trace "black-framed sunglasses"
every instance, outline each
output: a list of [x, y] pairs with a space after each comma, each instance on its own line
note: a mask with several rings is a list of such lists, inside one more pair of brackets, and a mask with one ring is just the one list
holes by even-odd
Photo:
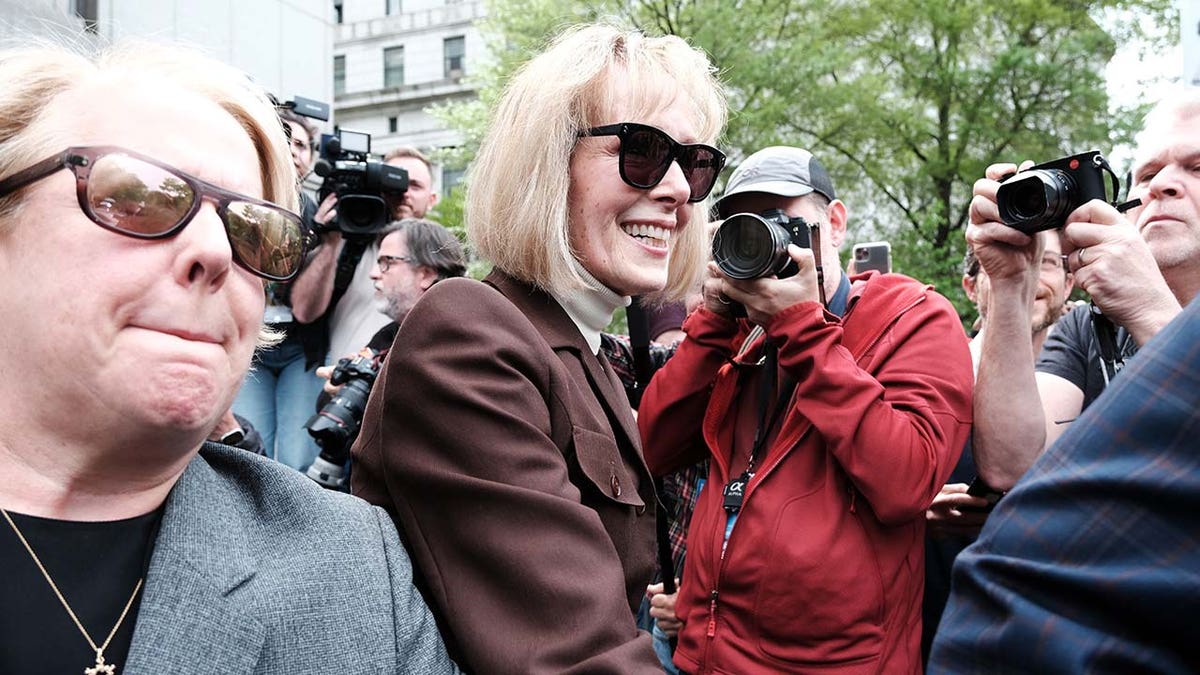
[[214, 202], [227, 234], [235, 261], [257, 276], [274, 281], [288, 281], [298, 273], [304, 256], [305, 245], [304, 228], [298, 215], [269, 202], [226, 190], [149, 157], [116, 146], [87, 146], [70, 148], [0, 181], [0, 198], [68, 167], [75, 174], [77, 198], [81, 209], [88, 218], [105, 229], [130, 237], [149, 240], [170, 238], [183, 230], [200, 209], [205, 198]]
[[702, 144], [680, 144], [664, 131], [648, 125], [627, 122], [590, 128], [579, 132], [579, 137], [616, 135], [620, 140], [619, 170], [622, 180], [631, 186], [640, 189], [649, 189], [659, 184], [665, 176], [673, 161], [679, 163], [690, 189], [689, 202], [700, 202], [711, 192], [726, 160], [725, 155], [714, 147]]
[[412, 258], [407, 256], [401, 256], [379, 255], [376, 262], [382, 273], [387, 273], [392, 266], [398, 262], [413, 263], [414, 265], [416, 261]]

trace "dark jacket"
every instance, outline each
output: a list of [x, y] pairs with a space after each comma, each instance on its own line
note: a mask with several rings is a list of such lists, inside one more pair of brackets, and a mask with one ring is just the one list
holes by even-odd
[[431, 287], [406, 317], [371, 398], [354, 452], [353, 492], [389, 510], [401, 528], [431, 606], [451, 649], [465, 669], [480, 673], [660, 673], [648, 636], [636, 630], [633, 615], [654, 570], [653, 484], [641, 457], [636, 425], [626, 398], [609, 366], [591, 353], [577, 326], [553, 298], [495, 271], [485, 282], [450, 278]]
[[[777, 314], [765, 327], [766, 336], [779, 344], [779, 364], [798, 383], [777, 435], [757, 465], [731, 536], [722, 551], [726, 521], [720, 488], [745, 468], [731, 465], [734, 419], [740, 406], [755, 406], [754, 388], [739, 388], [731, 358], [746, 336], [748, 327], [700, 309], [685, 322], [686, 339], [652, 382], [642, 402], [639, 421], [651, 469], [662, 474], [702, 459], [695, 449], [713, 449], [708, 484], [699, 498], [689, 531], [688, 558], [676, 611], [684, 622], [674, 663], [692, 673], [820, 672], [825, 673], [920, 673], [924, 513], [952, 469], [971, 426], [972, 367], [965, 336], [950, 303], [927, 287], [900, 275], [871, 276], [856, 284], [843, 320], [827, 313], [816, 302], [800, 303]], [[760, 351], [754, 346], [738, 360], [752, 362]]]

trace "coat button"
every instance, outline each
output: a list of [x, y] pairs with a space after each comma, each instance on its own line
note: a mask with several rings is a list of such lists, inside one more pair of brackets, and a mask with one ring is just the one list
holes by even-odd
[[622, 493], [622, 488], [619, 477], [614, 474], [611, 478], [611, 487], [612, 493], [614, 497], [620, 497]]

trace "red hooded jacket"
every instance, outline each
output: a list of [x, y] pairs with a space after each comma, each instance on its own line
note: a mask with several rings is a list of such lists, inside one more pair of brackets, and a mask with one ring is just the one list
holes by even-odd
[[[870, 673], [919, 673], [925, 512], [953, 468], [971, 427], [973, 374], [966, 336], [951, 303], [928, 287], [904, 276], [870, 274], [857, 277], [844, 318], [833, 317], [816, 302], [803, 302], [777, 313], [764, 328], [766, 336], [779, 344], [779, 365], [797, 384], [778, 433], [760, 459], [723, 555], [726, 518], [720, 489], [746, 467], [730, 466], [737, 406], [756, 405], [753, 390], [743, 391], [731, 361], [751, 329], [701, 308], [685, 322], [686, 340], [652, 381], [640, 406], [639, 421], [647, 463], [659, 475], [703, 459], [705, 447], [712, 449], [711, 473], [693, 514], [677, 613], [684, 622], [674, 662], [686, 672], [740, 674], [774, 672]], [[760, 352], [761, 338], [735, 358], [750, 362]]]

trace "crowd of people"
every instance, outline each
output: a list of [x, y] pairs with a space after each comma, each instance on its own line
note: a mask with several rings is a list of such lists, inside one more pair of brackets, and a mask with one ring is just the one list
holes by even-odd
[[[596, 24], [567, 29], [514, 75], [497, 104], [470, 175], [465, 223], [473, 252], [492, 265], [486, 279], [470, 279], [461, 242], [427, 215], [437, 201], [429, 159], [412, 147], [389, 151], [381, 162], [404, 170], [406, 189], [383, 193], [384, 225], [366, 233], [339, 226], [337, 193], [316, 201], [299, 188], [313, 164], [317, 128], [285, 110], [242, 73], [180, 46], [129, 43], [92, 51], [29, 39], [0, 55], [0, 280], [24, 292], [4, 294], [0, 484], [0, 673], [644, 673], [1197, 672], [1200, 662], [1188, 609], [1200, 608], [1197, 435], [1200, 416], [1200, 95], [1185, 92], [1158, 103], [1139, 138], [1127, 206], [1088, 200], [1044, 232], [1007, 225], [997, 198], [1002, 183], [1033, 164], [994, 164], [974, 186], [962, 283], [980, 316], [970, 338], [948, 299], [924, 282], [887, 271], [847, 271], [841, 258], [852, 216], [820, 159], [801, 147], [767, 146], [741, 160], [718, 191], [727, 103], [713, 63], [684, 40]], [[369, 359], [372, 382], [353, 449], [317, 446], [303, 427], [341, 400], [332, 364], [358, 353]], [[350, 495], [321, 487], [300, 472], [320, 461], [350, 462]], [[623, 337], [604, 332], [634, 297], [650, 328]], [[1073, 288], [1087, 292], [1091, 306], [1067, 303]]]

